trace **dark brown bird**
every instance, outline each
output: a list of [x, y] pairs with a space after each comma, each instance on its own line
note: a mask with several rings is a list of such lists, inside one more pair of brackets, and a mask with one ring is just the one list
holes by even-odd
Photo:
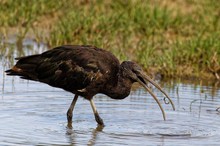
[[159, 85], [154, 82], [151, 78], [145, 75], [143, 71], [139, 65], [133, 62], [129, 61], [125, 61], [120, 64], [118, 59], [111, 53], [102, 49], [95, 47], [91, 46], [69, 45], [63, 45], [65, 46], [60, 46], [53, 49], [40, 54], [16, 58], [18, 60], [15, 66], [10, 69], [6, 71], [7, 75], [16, 75], [21, 77], [21, 78], [45, 83], [51, 86], [61, 88], [74, 94], [76, 94], [67, 112], [68, 127], [72, 127], [72, 113], [76, 102], [79, 95], [90, 101], [96, 120], [99, 125], [104, 125], [103, 121], [100, 117], [93, 101], [93, 96], [98, 93], [102, 93], [114, 99], [123, 99], [127, 97], [130, 93], [131, 87], [134, 82], [138, 82], [151, 94], [158, 104], [163, 114], [164, 121], [165, 119], [165, 114], [163, 109], [157, 98], [147, 86], [148, 81], [161, 91], [166, 97], [172, 105], [173, 109], [175, 110], [174, 104], [167, 94], [163, 91]]

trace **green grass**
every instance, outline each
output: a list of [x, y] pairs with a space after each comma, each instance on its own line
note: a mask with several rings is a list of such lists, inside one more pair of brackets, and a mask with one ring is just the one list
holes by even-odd
[[38, 17], [51, 14], [51, 15], [59, 9], [63, 4], [64, 3], [60, 1], [56, 1], [38, 0], [37, 2], [33, 0], [1, 0], [0, 3], [0, 16], [1, 18], [0, 25], [6, 27], [18, 27], [16, 26], [21, 25], [25, 26], [32, 23], [37, 20]]
[[98, 0], [90, 1], [86, 0], [82, 1], [69, 0], [65, 1], [47, 0], [40, 0], [37, 2], [30, 0], [15, 1], [9, 0], [0, 1], [0, 15], [1, 19], [0, 26], [1, 33], [8, 36], [14, 33], [14, 28], [16, 28], [16, 34], [18, 38], [22, 40], [30, 33], [32, 38], [46, 43], [51, 46], [55, 46], [65, 44], [89, 44], [104, 48], [112, 52], [121, 60], [133, 60], [142, 65], [147, 72], [159, 73], [166, 77], [200, 77], [204, 78], [211, 77], [215, 78], [214, 74], [220, 74], [220, 18], [220, 3], [216, 0], [187, 0], [183, 1], [179, 0], [174, 1], [170, 0], [165, 1], [159, 0], [144, 0], [146, 1], [130, 0], [125, 1], [123, 0], [113, 1]]

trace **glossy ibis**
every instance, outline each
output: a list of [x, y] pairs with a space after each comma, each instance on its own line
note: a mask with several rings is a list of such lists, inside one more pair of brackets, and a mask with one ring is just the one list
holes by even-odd
[[15, 75], [19, 76], [23, 79], [26, 79], [45, 83], [51, 86], [61, 88], [74, 94], [76, 94], [67, 112], [68, 127], [72, 125], [72, 113], [77, 100], [79, 95], [90, 101], [91, 106], [94, 113], [95, 118], [98, 124], [104, 125], [103, 121], [100, 117], [93, 101], [93, 96], [98, 93], [102, 93], [114, 99], [123, 99], [127, 97], [130, 93], [131, 87], [134, 82], [140, 83], [152, 96], [158, 104], [163, 114], [164, 121], [165, 119], [165, 114], [163, 109], [157, 98], [149, 88], [147, 85], [148, 81], [161, 91], [166, 97], [172, 105], [172, 106], [175, 111], [175, 108], [172, 101], [169, 97], [161, 88], [161, 87], [145, 74], [139, 65], [133, 62], [129, 61], [125, 61], [120, 64], [118, 59], [111, 53], [107, 51], [93, 46], [77, 45], [63, 45], [65, 46], [60, 46], [53, 49], [40, 54], [16, 58], [18, 60], [15, 66], [10, 69], [6, 71], [7, 75]]

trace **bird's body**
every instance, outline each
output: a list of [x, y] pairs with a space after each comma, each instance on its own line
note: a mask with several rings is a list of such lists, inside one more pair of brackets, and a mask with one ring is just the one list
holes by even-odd
[[[48, 51], [41, 54], [28, 56], [26, 57], [16, 58], [19, 60], [14, 68], [12, 69], [11, 74], [16, 75], [20, 75], [22, 79], [27, 79], [42, 82], [54, 87], [57, 87], [81, 96], [87, 99], [91, 99], [94, 95], [98, 93], [102, 93], [107, 95], [115, 99], [124, 98], [129, 95], [130, 91], [131, 83], [122, 85], [129, 88], [123, 93], [122, 91], [122, 87], [119, 88], [120, 92], [117, 91], [118, 79], [119, 72], [120, 68], [119, 60], [113, 55], [109, 52], [92, 46], [61, 46]], [[114, 94], [115, 91], [117, 95]]]
[[[125, 61], [120, 64], [118, 59], [111, 53], [102, 49], [91, 46], [65, 45], [66, 46], [61, 46], [45, 52], [41, 54], [34, 55], [17, 58], [18, 61], [15, 66], [11, 69], [6, 71], [8, 75], [17, 75], [24, 79], [28, 79], [45, 83], [51, 86], [61, 88], [76, 95], [68, 111], [72, 111], [79, 95], [91, 101], [91, 103], [96, 119], [99, 124], [103, 124], [101, 118], [99, 117], [92, 100], [93, 96], [98, 93], [102, 93], [114, 99], [123, 99], [129, 95], [132, 84], [137, 81], [146, 84], [146, 77], [142, 77], [142, 71], [140, 67], [135, 63], [130, 61]], [[67, 117], [69, 113], [70, 118], [69, 122], [73, 121], [72, 120], [72, 112], [67, 112]]]

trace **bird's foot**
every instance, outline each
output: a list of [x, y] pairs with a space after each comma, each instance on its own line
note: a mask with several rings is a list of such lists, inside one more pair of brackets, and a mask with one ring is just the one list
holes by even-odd
[[67, 120], [68, 122], [67, 127], [70, 129], [72, 129], [72, 112], [68, 110], [67, 115]]
[[97, 123], [101, 126], [104, 126], [104, 123], [102, 119], [99, 115], [99, 114], [96, 113], [95, 115], [95, 119]]
[[68, 120], [67, 127], [67, 128], [72, 129], [72, 122], [69, 122]]

